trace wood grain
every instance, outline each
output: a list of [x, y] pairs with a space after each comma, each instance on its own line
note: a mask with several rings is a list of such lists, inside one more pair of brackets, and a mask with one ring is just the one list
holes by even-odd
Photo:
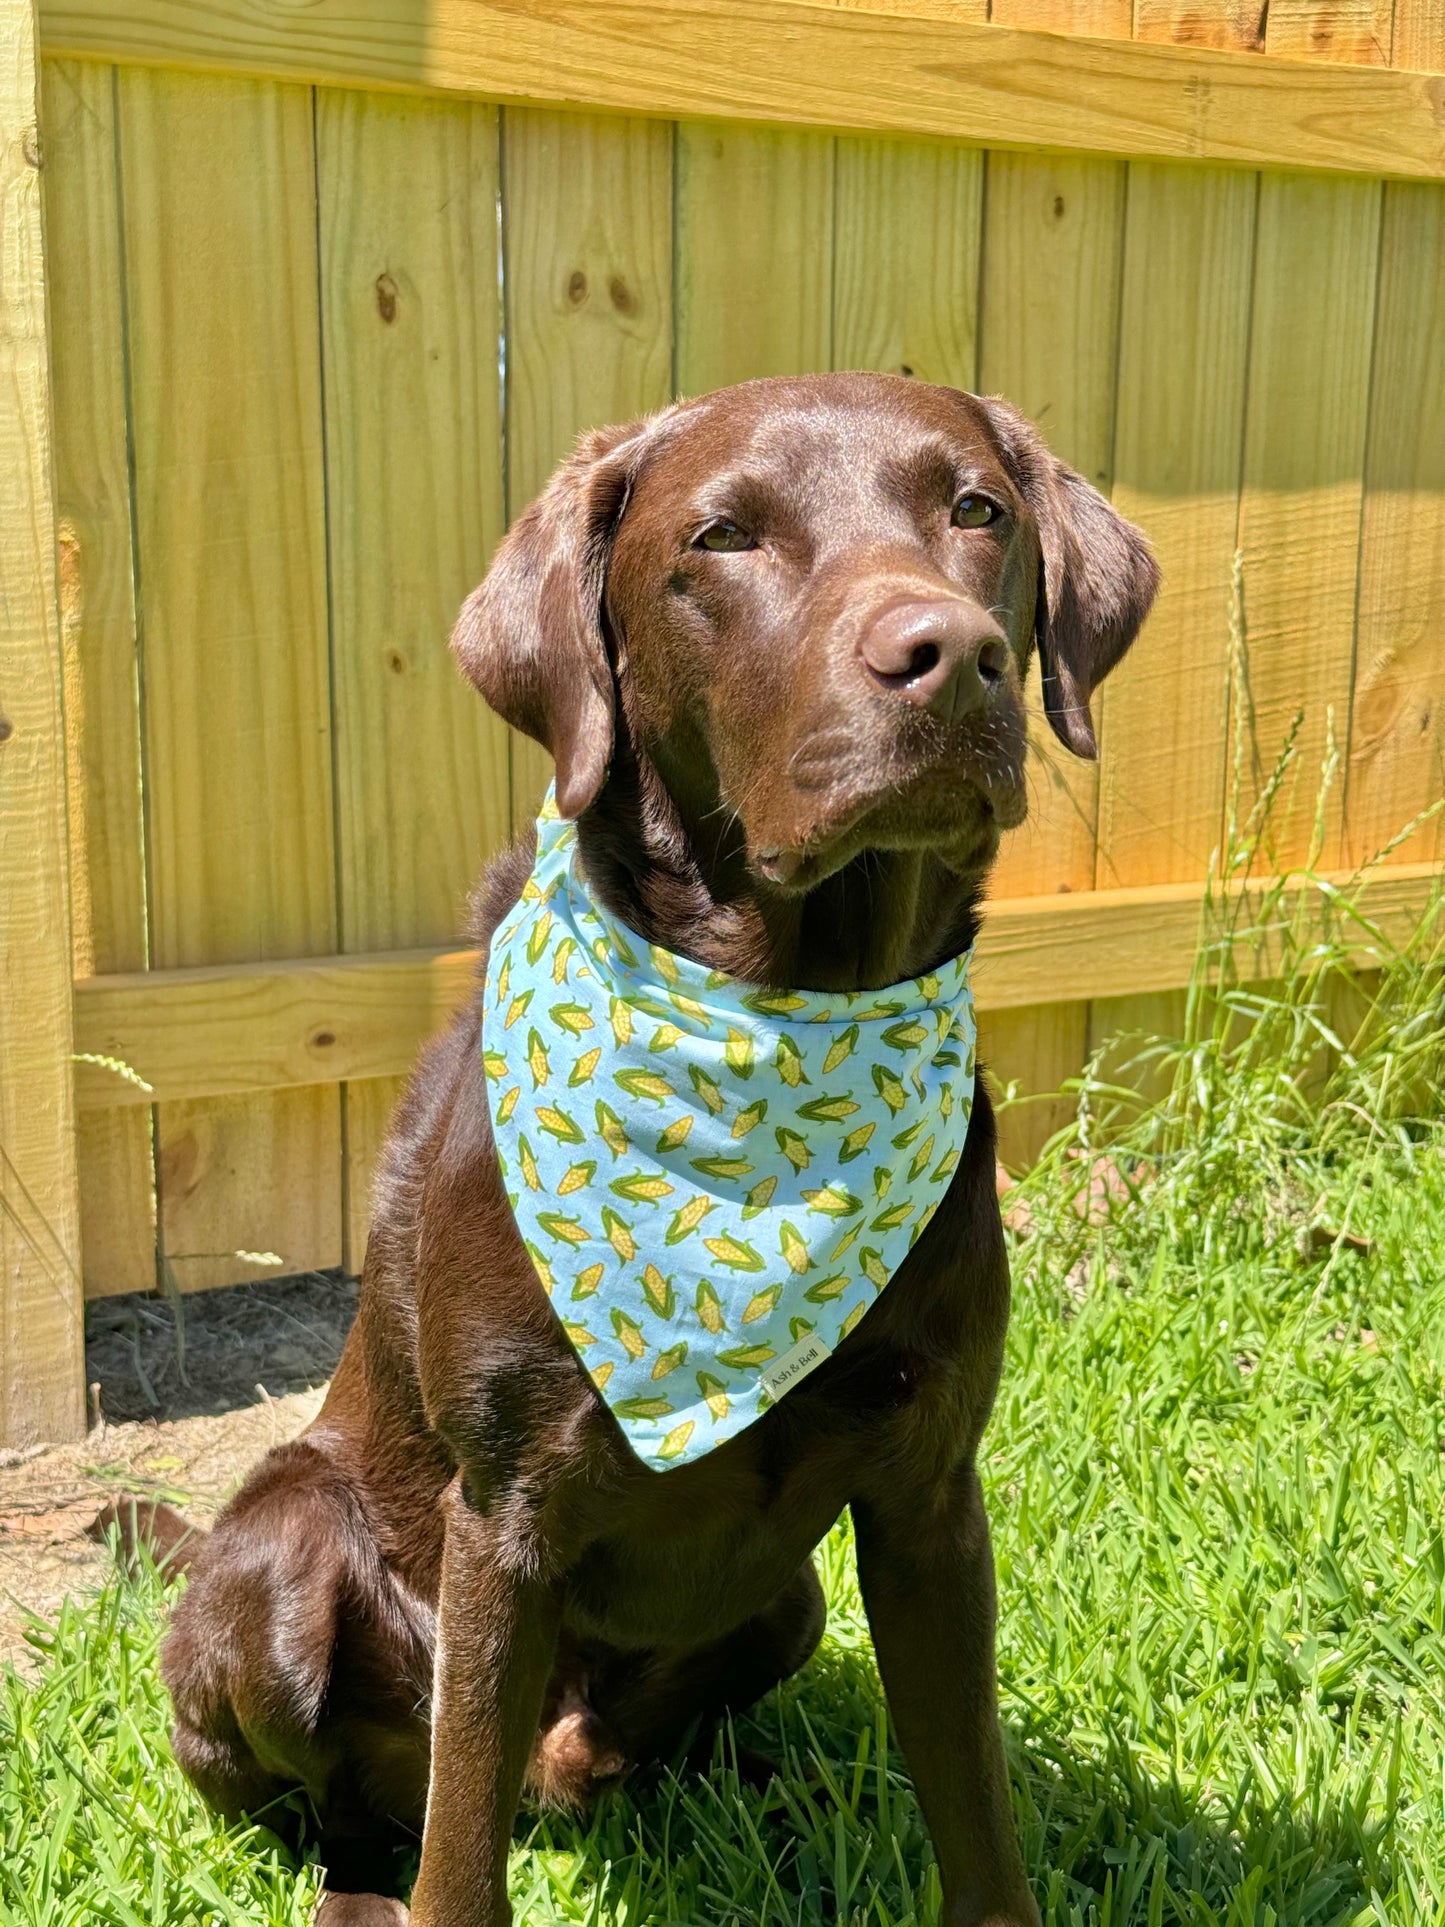
[[[312, 111], [304, 89], [131, 70], [119, 78], [144, 673], [153, 961], [161, 967], [295, 955], [336, 948]], [[237, 1253], [274, 1250], [290, 1271], [338, 1263], [341, 1253], [341, 1147], [336, 1091], [247, 1099], [225, 1113], [160, 1112], [157, 1174], [165, 1261], [182, 1287], [234, 1281], [255, 1271]], [[267, 1217], [271, 1173], [287, 1179]]]
[[0, 12], [0, 207], [4, 213], [0, 251], [0, 735], [0, 1100], [0, 1441], [10, 1446], [84, 1434], [82, 1296], [72, 1077], [71, 940], [61, 667], [39, 143], [39, 65], [31, 0], [7, 0]]
[[[507, 507], [512, 519], [528, 505], [584, 430], [645, 415], [670, 401], [672, 384], [672, 128], [642, 120], [521, 111], [504, 114], [504, 235], [509, 363], [507, 402]], [[551, 759], [532, 741], [514, 735], [512, 746], [512, 822], [517, 829], [534, 817], [551, 774]]]
[[[991, 153], [988, 166], [979, 379], [985, 392], [1001, 394], [1038, 424], [1054, 453], [1107, 493], [1111, 487], [1125, 169], [1113, 162]], [[1092, 887], [1098, 766], [1075, 758], [1061, 746], [1044, 719], [1036, 666], [1030, 671], [1030, 813], [1024, 827], [1006, 839], [992, 885], [1004, 897]]]
[[991, 0], [988, 17], [995, 25], [1128, 40], [1132, 35], [1133, 0]]
[[162, 1106], [157, 1179], [163, 1215], [163, 1274], [168, 1284], [186, 1292], [340, 1265], [343, 1254], [340, 1094], [333, 1086], [290, 1090], [233, 1101], [180, 1102]]
[[[420, 1045], [466, 997], [474, 974], [476, 958], [470, 950], [427, 948], [364, 955], [134, 973], [78, 981], [75, 992], [77, 1035], [92, 1055], [122, 1055], [115, 1045], [139, 1049], [139, 1059], [127, 1057], [162, 1100], [237, 1099], [247, 1092], [288, 1090], [317, 1083], [353, 1081], [360, 1086], [408, 1073]], [[85, 1062], [77, 1068], [80, 1104], [114, 1109], [149, 1101], [131, 1084]]]
[[[1355, 696], [1351, 727], [1347, 830], [1351, 850], [1378, 845], [1445, 792], [1445, 724], [1442, 720], [1441, 654], [1437, 640], [1428, 641], [1429, 609], [1442, 605], [1438, 574], [1445, 548], [1445, 479], [1441, 472], [1445, 378], [1438, 361], [1445, 332], [1445, 291], [1440, 280], [1445, 251], [1445, 205], [1438, 191], [1419, 196], [1399, 192], [1392, 184], [1384, 192], [1377, 346], [1367, 458]], [[1445, 0], [1395, 0], [1391, 60], [1399, 68], [1445, 74]], [[1445, 851], [1445, 830], [1438, 819], [1395, 853], [1402, 858]], [[1408, 501], [1399, 493], [1414, 475], [1424, 484]], [[1422, 700], [1401, 686], [1401, 670], [1420, 689]]]
[[1202, 7], [1197, 0], [1134, 0], [1134, 34], [1138, 41], [1238, 52], [1263, 53], [1271, 0], [1212, 0]]
[[[1384, 200], [1377, 327], [1366, 456], [1354, 699], [1350, 728], [1347, 803], [1348, 847], [1353, 858], [1378, 850], [1445, 794], [1445, 383], [1445, 191], [1390, 186]], [[1397, 861], [1445, 854], [1445, 826], [1439, 814], [1392, 854]]]
[[1391, 55], [1394, 0], [1270, 0], [1264, 50], [1269, 55], [1369, 65], [1388, 65]]
[[1099, 838], [1095, 883], [1102, 888], [1202, 879], [1220, 841], [1229, 764], [1228, 719], [1232, 565], [1237, 529], [1254, 250], [1256, 183], [1240, 175], [1135, 165], [1130, 171], [1123, 285], [1114, 502], [1147, 531], [1163, 570], [1160, 597], [1138, 641], [1100, 692], [1096, 708], [1101, 746]]
[[[1402, 177], [1439, 177], [1445, 166], [1438, 86], [1416, 74], [1311, 61], [1241, 61], [1197, 46], [1151, 45], [939, 19], [935, 11], [878, 13], [776, 0], [732, 0], [724, 33], [709, 0], [434, 0], [424, 10], [384, 0], [320, 0], [301, 11], [281, 0], [138, 0], [121, 14], [105, 0], [46, 0], [46, 51], [169, 66], [188, 65], [363, 86], [464, 92], [505, 101], [863, 131], [937, 135], [981, 144], [1275, 167], [1326, 168]], [[1213, 19], [1188, 0], [1140, 0], [1139, 41], [1208, 31]], [[1260, 9], [1248, 0], [1240, 19], [1228, 11], [1225, 44], [1256, 46]]]
[[[501, 409], [497, 111], [485, 106], [323, 90], [315, 105], [326, 445], [331, 667], [340, 948], [349, 953], [448, 940], [464, 928], [467, 895], [486, 860], [507, 842], [510, 826], [507, 731], [465, 684], [450, 659], [446, 638], [462, 599], [483, 574], [503, 522]], [[344, 1094], [346, 1267], [359, 1271], [369, 1219], [370, 1172], [396, 1089], [389, 1079], [382, 1094], [348, 1086]]]
[[901, 6], [898, 0], [809, 0], [809, 3], [830, 7], [843, 11], [895, 14], [902, 12], [914, 18], [935, 20], [950, 24], [961, 19], [981, 23], [989, 20], [992, 0], [902, 0]]
[[1100, 1079], [1129, 1089], [1143, 1105], [1160, 1100], [1166, 1095], [1174, 1073], [1151, 1057], [1140, 1056], [1157, 1039], [1179, 1039], [1184, 1033], [1188, 1004], [1188, 990], [1179, 988], [1094, 999], [1089, 1008], [1089, 1054], [1097, 1060]]
[[1438, 74], [1445, 73], [1445, 0], [1395, 0], [1392, 39], [1391, 62], [1396, 68]]
[[920, 380], [970, 390], [977, 386], [977, 327], [983, 160], [979, 150], [920, 143], [841, 138], [837, 143], [831, 353], [836, 369], [862, 368], [912, 376]]
[[[82, 1050], [124, 1056], [154, 1085], [157, 1099], [177, 1100], [310, 1085], [320, 1078], [364, 1080], [402, 1074], [420, 1046], [470, 993], [477, 960], [473, 951], [423, 951], [175, 970], [86, 979], [76, 985], [76, 1035]], [[1195, 966], [1204, 900], [1202, 885], [1184, 884], [995, 903], [988, 911], [973, 977], [980, 1009], [1021, 1012], [1056, 1000], [1062, 984], [1078, 999], [1174, 989], [1187, 983]], [[1439, 876], [1434, 865], [1382, 866], [1360, 889], [1361, 906], [1393, 943], [1407, 941]], [[147, 1101], [132, 1086], [84, 1063], [76, 1077], [80, 1103], [111, 1108]], [[1277, 926], [1255, 954], [1241, 943], [1234, 962], [1246, 977], [1278, 972], [1280, 949]], [[1353, 954], [1363, 965], [1376, 957], [1363, 935]], [[1302, 884], [1286, 889], [1290, 915]], [[1266, 886], [1256, 882], [1248, 891], [1257, 904]], [[1317, 891], [1311, 900], [1320, 915], [1323, 900]]]
[[497, 117], [491, 108], [324, 91], [317, 98], [318, 203], [324, 364], [340, 947], [348, 952], [443, 940], [463, 928], [466, 897], [484, 861], [506, 844], [509, 830], [505, 731], [468, 688], [450, 660], [446, 639], [464, 596], [481, 579], [502, 527]]
[[359, 1275], [363, 1266], [371, 1226], [375, 1181], [394, 1111], [409, 1082], [409, 1073], [349, 1082], [344, 1088], [343, 1136], [343, 1167], [346, 1242], [343, 1264], [348, 1273]]
[[1061, 1087], [1082, 1068], [1087, 1052], [1089, 1003], [1072, 1001], [1035, 1004], [1027, 1009], [999, 1008], [978, 1010], [978, 1056], [992, 1083], [997, 1103], [997, 1156], [1008, 1170], [1020, 1172], [1032, 1165], [1051, 1136], [1067, 1121], [1073, 1102]]
[[834, 208], [834, 142], [827, 136], [688, 123], [678, 128], [676, 203], [676, 382], [682, 394], [695, 394], [743, 379], [827, 370], [832, 362], [831, 276]]
[[[90, 63], [46, 63], [43, 77], [44, 191], [47, 230], [56, 512], [58, 522], [75, 974], [140, 969], [147, 961], [143, 783], [125, 395], [125, 337], [122, 310], [112, 70]], [[107, 1117], [85, 1113], [78, 1120], [82, 1268], [87, 1296], [151, 1289], [155, 1282], [155, 1190], [151, 1116], [137, 1111]]]
[[[1267, 826], [1264, 860], [1278, 867], [1303, 859], [1311, 848], [1332, 716], [1337, 747], [1345, 748], [1350, 709], [1364, 455], [1379, 241], [1379, 184], [1265, 176], [1261, 183], [1239, 536], [1244, 572], [1246, 754], [1241, 809], [1247, 811], [1268, 782], [1297, 714], [1304, 711], [1295, 763]], [[1320, 862], [1341, 860], [1341, 781], [1324, 801]]]
[[[1220, 843], [1229, 770], [1228, 731], [1233, 555], [1237, 532], [1257, 191], [1254, 178], [1212, 170], [1163, 168], [1137, 162], [1130, 167], [1116, 439], [1115, 505], [1148, 530], [1163, 568], [1158, 605], [1130, 654], [1100, 692], [1097, 710], [1102, 748], [1096, 886], [1140, 885], [1203, 878]], [[1177, 989], [1111, 996], [1091, 1005], [1088, 1050], [1097, 1054], [1113, 1038], [1177, 1034], [1184, 1015], [1184, 991]], [[1106, 1053], [1105, 1064], [1121, 1077], [1138, 1044], [1126, 1041]]]

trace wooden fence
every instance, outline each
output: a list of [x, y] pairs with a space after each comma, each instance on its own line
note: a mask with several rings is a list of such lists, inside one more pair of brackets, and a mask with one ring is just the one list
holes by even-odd
[[[1329, 809], [1327, 863], [1345, 867], [1441, 791], [1445, 600], [1445, 0], [975, 0], [729, 0], [316, 0], [41, 0], [0, 2], [0, 1440], [71, 1434], [81, 1425], [80, 1297], [140, 1289], [360, 1262], [369, 1174], [401, 1072], [466, 982], [460, 906], [482, 861], [534, 807], [544, 768], [459, 685], [442, 645], [500, 532], [582, 427], [756, 373], [869, 366], [1008, 395], [1156, 541], [1167, 585], [1142, 641], [1102, 697], [1100, 765], [1071, 765], [1040, 735], [1034, 818], [1006, 851], [980, 979], [988, 1050], [1002, 1076], [1054, 1089], [1105, 1029], [1148, 1017], [1188, 976], [1201, 888], [1231, 785], [1231, 575], [1243, 553], [1253, 784], [1303, 705], [1304, 776], [1283, 808], [1281, 852], [1301, 854], [1332, 717], [1343, 766]], [[1406, 925], [1443, 850], [1434, 827], [1394, 851], [1375, 904]]]

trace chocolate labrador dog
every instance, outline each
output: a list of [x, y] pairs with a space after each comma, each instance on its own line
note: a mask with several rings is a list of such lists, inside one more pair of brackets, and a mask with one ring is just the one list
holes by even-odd
[[[356, 1323], [320, 1416], [303, 1437], [268, 1454], [196, 1552], [163, 1654], [181, 1765], [222, 1813], [256, 1812], [295, 1788], [308, 1795], [328, 1876], [324, 1927], [406, 1920], [383, 1851], [407, 1834], [423, 1843], [409, 1916], [416, 1927], [504, 1927], [507, 1847], [524, 1785], [544, 1799], [581, 1802], [642, 1760], [672, 1757], [724, 1710], [744, 1708], [804, 1663], [821, 1637], [825, 1608], [809, 1555], [846, 1507], [855, 1527], [860, 1580], [893, 1719], [935, 1844], [950, 1927], [1025, 1927], [1039, 1919], [1014, 1838], [995, 1696], [993, 1564], [975, 1457], [999, 1375], [1010, 1298], [987, 1098], [979, 1089], [962, 1156], [932, 1220], [869, 1313], [812, 1375], [715, 1451], [659, 1472], [635, 1456], [568, 1339], [522, 1243], [499, 1169], [481, 1054], [495, 1019], [479, 996], [422, 1059], [385, 1150]], [[983, 884], [1001, 834], [1025, 816], [1025, 672], [1037, 644], [1048, 720], [1076, 755], [1096, 753], [1088, 698], [1135, 637], [1157, 584], [1146, 543], [1004, 403], [883, 375], [847, 374], [750, 382], [587, 437], [509, 534], [454, 632], [458, 662], [492, 707], [556, 759], [556, 798], [596, 898], [633, 933], [748, 985], [867, 991], [926, 973], [973, 944]], [[485, 875], [474, 916], [482, 952], [530, 875], [527, 840]]]

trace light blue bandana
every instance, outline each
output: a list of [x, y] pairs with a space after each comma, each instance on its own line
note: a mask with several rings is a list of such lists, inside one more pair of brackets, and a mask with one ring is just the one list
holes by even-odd
[[484, 1059], [501, 1170], [523, 1239], [566, 1332], [638, 1456], [661, 1469], [699, 1456], [740, 1431], [831, 1353], [890, 1280], [937, 1207], [961, 1156], [974, 1092], [975, 1028], [966, 953], [927, 975], [878, 993], [763, 991], [643, 941], [596, 903], [578, 862], [575, 827], [559, 820], [550, 792], [538, 826], [537, 861], [517, 907], [492, 940], [485, 987]]

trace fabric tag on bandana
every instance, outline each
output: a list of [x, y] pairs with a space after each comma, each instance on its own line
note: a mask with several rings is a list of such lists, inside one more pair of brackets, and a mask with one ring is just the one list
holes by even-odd
[[734, 1435], [812, 1372], [864, 1317], [932, 1216], [959, 1162], [972, 1106], [976, 1041], [967, 952], [921, 978], [873, 993], [762, 990], [645, 942], [597, 903], [580, 868], [574, 826], [560, 821], [550, 792], [538, 826], [537, 860], [518, 904], [493, 937], [486, 976], [483, 1054], [499, 1160], [522, 1238], [568, 1336], [638, 1456], [660, 1469], [693, 1459]]

